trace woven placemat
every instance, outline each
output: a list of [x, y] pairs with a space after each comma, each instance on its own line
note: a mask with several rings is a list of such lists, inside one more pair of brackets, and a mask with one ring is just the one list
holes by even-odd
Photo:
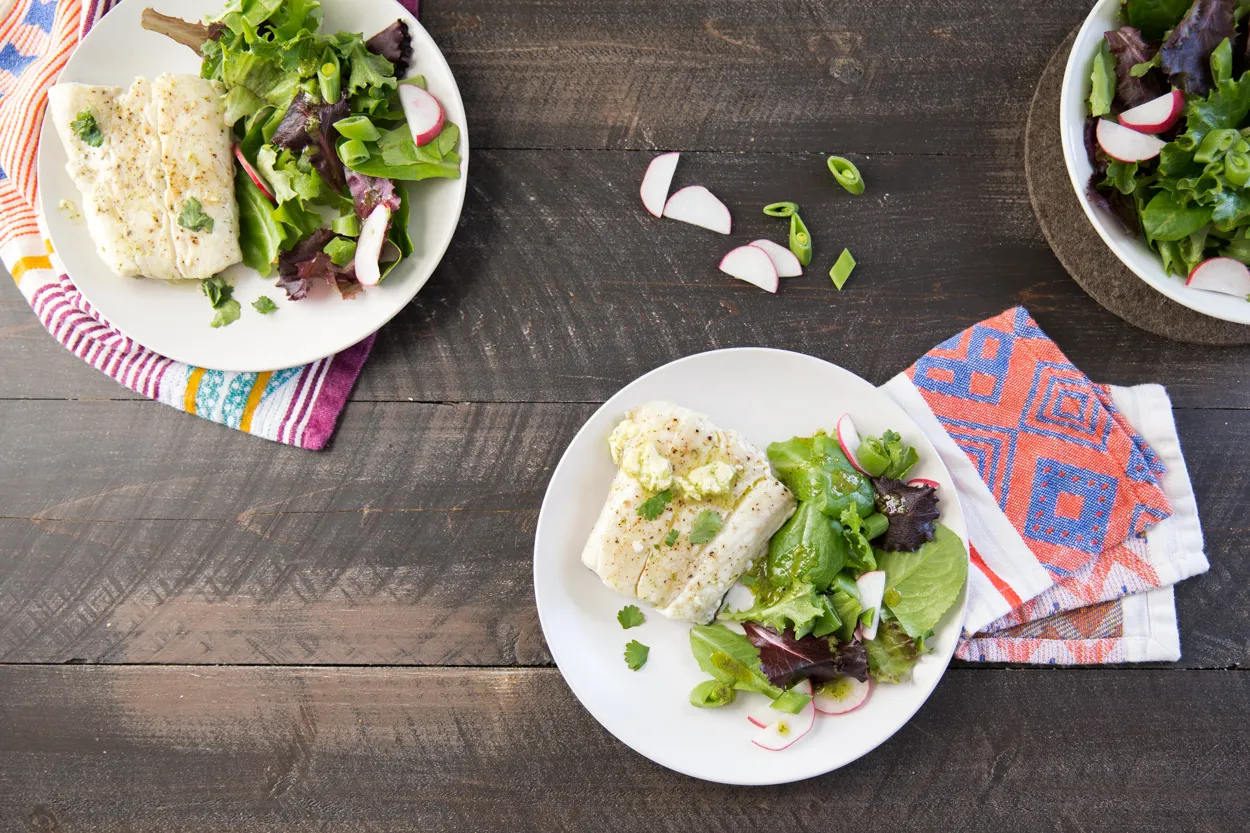
[[1048, 243], [1068, 273], [1098, 303], [1122, 319], [1146, 331], [1174, 340], [1205, 345], [1250, 345], [1250, 327], [1205, 316], [1167, 298], [1139, 278], [1116, 258], [1089, 222], [1075, 194], [1065, 164], [1058, 125], [1061, 88], [1066, 62], [1075, 37], [1075, 31], [1059, 46], [1042, 75], [1029, 110], [1025, 140], [1025, 172], [1032, 207]]

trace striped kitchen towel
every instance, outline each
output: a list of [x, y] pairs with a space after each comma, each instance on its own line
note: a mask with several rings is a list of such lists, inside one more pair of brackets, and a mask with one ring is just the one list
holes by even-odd
[[[43, 325], [60, 344], [105, 374], [139, 394], [224, 425], [271, 440], [310, 449], [324, 448], [371, 348], [373, 335], [337, 355], [300, 367], [261, 373], [223, 372], [188, 366], [149, 351], [109, 325], [78, 292], [42, 229], [37, 210], [36, 149], [46, 107], [47, 89], [54, 83], [80, 39], [117, 2], [109, 0], [0, 0], [0, 258]], [[416, 16], [417, 0], [401, 0], [401, 4]]]
[[1124, 388], [1095, 385], [1075, 367], [1020, 306], [976, 325], [943, 342], [882, 388], [914, 418], [937, 448], [959, 492], [971, 542], [968, 613], [957, 656], [969, 660], [1075, 664], [1179, 659], [1180, 651], [1172, 585], [1208, 569], [1197, 509], [1165, 390], [1156, 384]]

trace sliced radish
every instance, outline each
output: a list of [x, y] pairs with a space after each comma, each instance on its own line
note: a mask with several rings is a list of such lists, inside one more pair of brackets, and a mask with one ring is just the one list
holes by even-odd
[[759, 239], [752, 242], [748, 245], [762, 249], [768, 254], [780, 278], [802, 276], [802, 266], [797, 256], [788, 248], [768, 239]]
[[839, 420], [836, 426], [836, 435], [841, 449], [855, 469], [864, 474], [868, 474], [859, 463], [855, 453], [860, 444], [860, 439], [849, 414], [844, 414]]
[[[747, 716], [748, 721], [759, 728], [764, 728], [782, 718], [795, 716], [786, 712], [773, 708], [771, 699], [753, 707]], [[801, 694], [813, 696], [814, 692], [812, 684], [809, 680], [804, 679], [795, 684], [794, 690]]]
[[1198, 264], [1189, 274], [1186, 285], [1192, 288], [1223, 293], [1240, 297], [1244, 299], [1250, 299], [1250, 268], [1235, 259], [1224, 257], [1209, 258]]
[[657, 217], [662, 217], [671, 184], [679, 159], [679, 152], [660, 154], [652, 160], [643, 179], [640, 191], [643, 204], [647, 211]]
[[914, 478], [906, 484], [909, 486], [928, 486], [936, 490], [939, 488], [939, 484], [935, 481], [925, 478]]
[[412, 84], [399, 85], [398, 95], [408, 124], [417, 146], [425, 145], [436, 138], [442, 130], [445, 123], [445, 115], [442, 106], [434, 96], [420, 87]]
[[864, 611], [873, 610], [871, 621], [862, 627], [862, 638], [866, 641], [875, 638], [880, 620], [880, 609], [884, 595], [886, 578], [884, 570], [877, 570], [864, 573], [856, 581], [859, 592], [861, 606]]
[[736, 248], [726, 254], [719, 265], [720, 270], [736, 278], [750, 283], [771, 293], [776, 293], [779, 284], [777, 272], [769, 255], [762, 249], [750, 245]]
[[234, 154], [241, 167], [266, 198], [271, 202], [276, 202], [276, 197], [266, 184], [259, 173], [246, 158], [240, 147], [237, 143], [234, 147]]
[[788, 747], [808, 733], [814, 724], [816, 712], [813, 700], [808, 702], [798, 714], [793, 715], [775, 710], [771, 710], [778, 716], [760, 730], [752, 741], [756, 745], [772, 751], [779, 751]]
[[698, 226], [727, 235], [731, 232], [731, 217], [728, 208], [717, 198], [703, 186], [688, 186], [673, 193], [668, 199], [663, 210], [663, 216]]
[[860, 681], [852, 677], [839, 677], [831, 681], [820, 684], [815, 691], [813, 704], [817, 712], [825, 714], [842, 714], [853, 710], [861, 705], [867, 698], [871, 687], [869, 681]]
[[1185, 102], [1184, 95], [1180, 90], [1174, 90], [1169, 93], [1123, 112], [1118, 117], [1120, 124], [1142, 133], [1153, 134], [1167, 130], [1178, 120], [1183, 111]]
[[1155, 137], [1121, 125], [1107, 119], [1100, 119], [1096, 128], [1096, 138], [1101, 148], [1112, 158], [1124, 162], [1138, 162], [1155, 158], [1166, 143]]
[[362, 285], [371, 286], [377, 284], [381, 279], [379, 262], [383, 246], [386, 241], [386, 234], [392, 214], [390, 207], [380, 203], [370, 214], [362, 226], [355, 252], [355, 275]]

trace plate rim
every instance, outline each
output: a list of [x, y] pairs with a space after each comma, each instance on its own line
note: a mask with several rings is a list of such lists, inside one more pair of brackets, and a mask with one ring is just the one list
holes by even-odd
[[[424, 38], [446, 70], [458, 109], [465, 116], [456, 124], [460, 131], [461, 152], [461, 176], [455, 180], [453, 221], [444, 241], [430, 249], [426, 256], [430, 265], [423, 276], [413, 278], [396, 298], [394, 307], [378, 318], [370, 331], [362, 335], [331, 340], [335, 328], [327, 327], [326, 347], [310, 347], [300, 358], [279, 367], [265, 361], [237, 362], [202, 361], [202, 357], [184, 353], [181, 349], [161, 350], [149, 346], [115, 322], [71, 273], [69, 266], [59, 257], [65, 273], [82, 296], [110, 326], [132, 342], [157, 355], [188, 365], [218, 372], [235, 373], [260, 373], [304, 366], [336, 355], [375, 335], [409, 305], [428, 282], [442, 262], [459, 228], [468, 187], [470, 152], [469, 125], [458, 81], [438, 44], [415, 16], [399, 3], [394, 2], [394, 14], [410, 27], [414, 38]], [[36, 181], [45, 181], [45, 166], [58, 164], [48, 159], [49, 147], [59, 142], [45, 99], [36, 155]], [[47, 189], [40, 187], [37, 193], [40, 235], [50, 242], [54, 251], [61, 251], [61, 241], [54, 239], [50, 225], [44, 221], [53, 209]], [[97, 24], [75, 46], [53, 83], [59, 83], [61, 77], [71, 70], [83, 44], [101, 32]], [[168, 0], [120, 0], [108, 12], [115, 15], [120, 8], [142, 4], [153, 7]], [[319, 0], [322, 6], [342, 4], [348, 8], [363, 0]], [[84, 224], [82, 233], [94, 251], [94, 244]], [[152, 280], [144, 278], [116, 278], [120, 280]], [[364, 0], [380, 4], [389, 0]], [[107, 271], [109, 267], [101, 261], [99, 266]], [[421, 183], [405, 183], [406, 188]], [[451, 200], [446, 207], [453, 208]]]
[[[843, 763], [798, 774], [750, 779], [712, 778], [666, 760], [660, 760], [642, 751], [613, 731], [601, 718], [592, 703], [564, 671], [558, 649], [547, 636], [548, 628], [544, 615], [539, 570], [539, 545], [544, 527], [550, 523], [548, 512], [550, 494], [564, 467], [570, 464], [572, 450], [598, 416], [629, 390], [645, 380], [674, 366], [721, 354], [777, 354], [820, 363], [849, 374], [873, 388], [897, 407], [902, 408], [875, 385], [847, 368], [809, 354], [781, 348], [746, 346], [713, 349], [683, 356], [647, 371], [620, 388], [590, 414], [570, 439], [553, 470], [544, 493], [535, 527], [531, 575], [539, 621], [544, 641], [563, 680], [580, 704], [603, 729], [635, 753], [659, 765], [683, 775], [712, 783], [721, 783], [733, 786], [768, 786], [796, 782], [824, 775], [851, 764], [874, 751], [896, 735], [928, 701], [948, 670], [955, 648], [942, 659], [942, 666], [929, 688], [915, 703], [914, 707], [890, 733], [855, 757]], [[959, 509], [960, 524], [963, 528], [960, 537], [969, 553], [969, 579], [972, 567], [966, 515], [952, 475], [934, 448], [934, 459], [945, 476], [943, 485], [949, 488]], [[961, 630], [967, 613], [969, 583], [966, 579], [959, 598], [959, 610], [955, 613]], [[913, 429], [932, 446], [932, 442], [909, 415], [902, 411]]]

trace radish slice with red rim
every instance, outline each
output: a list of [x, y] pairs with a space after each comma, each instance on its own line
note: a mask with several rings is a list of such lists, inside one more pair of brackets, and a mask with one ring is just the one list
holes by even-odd
[[704, 186], [688, 186], [675, 192], [668, 198], [663, 211], [663, 216], [705, 228], [726, 235], [730, 234], [732, 222], [728, 208]]
[[870, 682], [866, 680], [862, 682], [852, 677], [839, 677], [834, 680], [822, 683], [816, 687], [813, 703], [817, 712], [831, 715], [847, 713], [862, 705], [867, 698], [871, 688]]
[[640, 190], [641, 199], [647, 211], [657, 217], [662, 217], [674, 174], [678, 163], [680, 154], [676, 152], [660, 154], [652, 160], [643, 178]]
[[753, 240], [749, 245], [762, 249], [770, 257], [779, 278], [796, 277], [802, 275], [802, 266], [797, 256], [788, 248], [767, 239]]
[[732, 250], [725, 255], [719, 266], [720, 270], [736, 278], [752, 284], [771, 293], [776, 293], [778, 286], [778, 275], [771, 259], [766, 252], [754, 246], [742, 246]]
[[866, 470], [859, 463], [856, 456], [856, 452], [860, 444], [860, 438], [849, 414], [844, 414], [839, 420], [836, 426], [836, 434], [839, 445], [842, 451], [854, 468], [861, 473], [867, 474]]

